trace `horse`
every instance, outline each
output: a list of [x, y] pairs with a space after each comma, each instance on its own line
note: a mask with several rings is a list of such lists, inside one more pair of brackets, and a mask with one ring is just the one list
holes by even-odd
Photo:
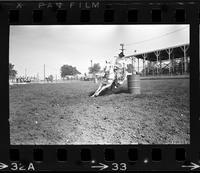
[[118, 64], [106, 61], [106, 65], [104, 69], [104, 76], [102, 78], [102, 83], [101, 81], [100, 85], [93, 95], [90, 97], [95, 97], [99, 96], [100, 93], [106, 89], [110, 87], [111, 88], [117, 88], [124, 83], [128, 74], [125, 66], [121, 66]]

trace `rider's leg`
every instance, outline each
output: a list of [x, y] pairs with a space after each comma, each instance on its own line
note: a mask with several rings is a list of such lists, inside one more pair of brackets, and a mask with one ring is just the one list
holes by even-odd
[[125, 82], [126, 79], [125, 79], [121, 81], [118, 81], [118, 84], [121, 85]]
[[117, 83], [117, 79], [115, 79], [112, 84], [112, 87], [117, 88], [118, 87]]

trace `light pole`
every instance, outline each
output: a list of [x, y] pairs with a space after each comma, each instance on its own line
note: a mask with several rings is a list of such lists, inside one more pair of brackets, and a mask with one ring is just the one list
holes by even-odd
[[45, 63], [44, 65], [44, 82], [45, 80]]
[[92, 59], [91, 62], [91, 69], [93, 65]]
[[27, 75], [27, 69], [25, 67], [25, 79]]

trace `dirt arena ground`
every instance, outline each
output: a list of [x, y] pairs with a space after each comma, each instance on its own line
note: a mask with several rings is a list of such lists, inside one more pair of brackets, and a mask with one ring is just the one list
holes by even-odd
[[45, 145], [74, 144], [189, 144], [190, 138], [190, 132], [189, 95], [189, 79], [162, 79], [160, 80], [141, 80], [141, 90], [142, 94], [135, 96], [127, 93], [126, 84], [113, 93], [109, 91], [105, 92], [102, 96], [95, 98], [88, 97], [98, 86], [90, 81], [69, 81], [65, 83], [49, 84], [37, 84], [15, 85], [10, 86], [10, 141], [12, 145], [19, 144], [32, 145], [36, 144]]

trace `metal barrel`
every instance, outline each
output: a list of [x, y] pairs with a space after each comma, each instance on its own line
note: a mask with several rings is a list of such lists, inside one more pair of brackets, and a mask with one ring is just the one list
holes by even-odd
[[128, 89], [129, 93], [134, 94], [141, 94], [140, 79], [140, 75], [134, 75], [136, 74], [132, 75], [128, 75], [127, 77], [127, 81]]

